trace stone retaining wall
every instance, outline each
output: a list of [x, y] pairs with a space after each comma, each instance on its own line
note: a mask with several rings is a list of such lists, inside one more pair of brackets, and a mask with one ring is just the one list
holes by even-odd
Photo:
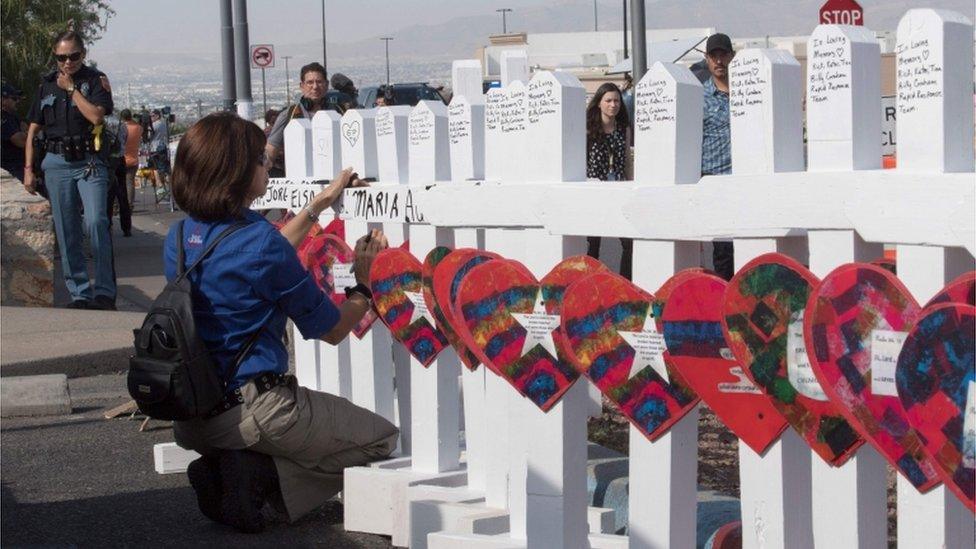
[[53, 306], [54, 296], [53, 280], [54, 276], [55, 240], [50, 205], [43, 197], [27, 193], [19, 181], [0, 169], [0, 304], [19, 306]]

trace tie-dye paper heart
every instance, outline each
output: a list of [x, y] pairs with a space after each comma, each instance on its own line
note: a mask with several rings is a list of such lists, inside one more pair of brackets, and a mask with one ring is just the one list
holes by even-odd
[[370, 285], [375, 305], [380, 317], [389, 328], [394, 338], [398, 341], [424, 366], [428, 366], [448, 343], [441, 331], [436, 328], [432, 315], [428, 311], [422, 295], [422, 264], [405, 249], [386, 249], [377, 254], [370, 271]]
[[920, 313], [917, 303], [898, 279], [886, 269], [871, 264], [846, 264], [832, 271], [810, 295], [804, 314], [804, 338], [810, 362], [821, 386], [854, 428], [920, 491], [927, 491], [939, 482], [935, 469], [923, 452], [921, 441], [909, 424], [907, 415], [898, 398], [895, 383], [895, 368], [901, 343]]
[[[459, 320], [458, 333], [479, 359], [495, 373], [502, 376], [517, 390], [544, 411], [548, 411], [571, 386], [579, 375], [555, 343], [556, 339], [553, 333], [558, 327], [558, 318], [543, 313], [537, 314], [537, 306], [542, 299], [540, 284], [524, 265], [514, 261], [495, 259], [476, 266], [461, 280], [454, 305], [455, 317]], [[535, 318], [550, 322], [551, 329], [536, 330], [536, 338], [522, 324], [530, 318]], [[527, 349], [542, 331], [542, 340], [548, 338], [553, 342], [550, 348], [538, 343]]]
[[602, 272], [584, 278], [569, 287], [563, 301], [561, 329], [572, 351], [574, 363], [629, 420], [650, 440], [656, 440], [698, 403], [698, 398], [677, 372], [665, 363], [664, 372], [659, 372], [654, 364], [634, 367], [639, 353], [621, 333], [645, 334], [649, 316], [653, 316], [652, 305], [654, 297], [620, 276], [609, 272]]
[[[335, 279], [335, 268], [349, 269], [355, 258], [355, 252], [342, 240], [333, 234], [321, 233], [298, 249], [299, 258], [303, 265], [312, 275], [319, 288], [326, 292], [337, 306], [342, 304], [346, 299], [344, 291], [345, 287], [355, 285], [355, 280], [347, 280], [337, 286]], [[357, 324], [352, 331], [356, 337], [361, 339], [368, 331], [377, 317], [375, 311], [371, 308]]]
[[724, 338], [721, 324], [723, 299], [727, 284], [721, 277], [701, 272], [693, 272], [680, 277], [668, 296], [661, 317], [661, 327], [668, 350], [667, 354], [672, 365], [688, 384], [738, 438], [759, 454], [763, 453], [787, 427], [787, 423], [771, 402], [745, 374], [741, 365], [734, 360]]
[[923, 310], [922, 317], [909, 334], [899, 356], [896, 373], [898, 395], [910, 422], [922, 438], [926, 452], [944, 483], [971, 511], [976, 512], [974, 493], [976, 486], [976, 383], [973, 364], [976, 359], [976, 307], [964, 304], [948, 303]]
[[[445, 255], [438, 261], [432, 259], [433, 251], [429, 254], [424, 266], [424, 279], [428, 279], [428, 264], [433, 268], [431, 291], [433, 299], [426, 302], [433, 313], [440, 329], [457, 352], [459, 357], [466, 367], [472, 370], [476, 369], [481, 362], [477, 355], [470, 349], [458, 333], [457, 326], [458, 322], [454, 314], [453, 304], [461, 281], [474, 267], [492, 259], [501, 259], [496, 253], [467, 248], [460, 248]], [[425, 300], [428, 296], [428, 289], [425, 281]]]
[[955, 303], [972, 305], [976, 305], [976, 271], [971, 271], [960, 276], [952, 281], [926, 304], [924, 310], [939, 304], [946, 303]]
[[827, 398], [809, 365], [803, 340], [802, 317], [810, 292], [819, 282], [813, 274], [799, 263], [785, 255], [773, 253], [763, 255], [748, 263], [730, 281], [725, 294], [722, 319], [724, 336], [737, 362], [743, 365], [745, 373], [771, 400], [775, 407], [799, 435], [819, 456], [832, 465], [843, 464], [864, 441], [847, 421], [836, 405]]

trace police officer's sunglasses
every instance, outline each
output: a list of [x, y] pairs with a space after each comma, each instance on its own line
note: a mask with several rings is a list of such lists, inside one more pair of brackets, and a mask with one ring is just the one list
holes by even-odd
[[80, 60], [84, 52], [77, 51], [70, 54], [57, 54], [54, 56], [58, 62], [63, 63], [69, 60], [73, 62]]

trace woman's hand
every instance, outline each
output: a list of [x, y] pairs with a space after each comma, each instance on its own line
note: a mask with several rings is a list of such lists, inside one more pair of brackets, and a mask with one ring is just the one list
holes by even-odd
[[358, 283], [369, 285], [369, 273], [373, 262], [377, 254], [388, 247], [388, 243], [386, 238], [381, 231], [377, 229], [372, 229], [370, 234], [360, 238], [356, 243], [355, 252], [355, 260], [353, 269]]
[[341, 197], [343, 192], [346, 188], [355, 187], [367, 186], [368, 184], [359, 179], [358, 174], [354, 173], [352, 168], [350, 167], [343, 170], [320, 192], [310, 201], [307, 207], [313, 215], [318, 216], [323, 211], [331, 206], [337, 200]]
[[37, 195], [36, 188], [36, 178], [32, 170], [29, 169], [24, 171], [24, 179], [23, 184], [27, 192], [33, 195]]
[[57, 82], [58, 87], [64, 90], [67, 90], [74, 87], [74, 84], [72, 76], [62, 71], [58, 71]]

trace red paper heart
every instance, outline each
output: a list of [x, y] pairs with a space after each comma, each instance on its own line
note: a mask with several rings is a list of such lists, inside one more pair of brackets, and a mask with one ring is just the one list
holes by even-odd
[[808, 445], [827, 462], [837, 466], [844, 463], [864, 441], [846, 420], [836, 404], [832, 403], [824, 394], [806, 360], [807, 354], [803, 349], [802, 322], [801, 316], [812, 288], [819, 283], [818, 279], [802, 265], [785, 255], [773, 253], [763, 255], [751, 261], [738, 272], [729, 283], [724, 297], [722, 322], [725, 339], [738, 362], [743, 365], [746, 375], [771, 399], [774, 406]]
[[[476, 369], [481, 362], [475, 353], [471, 350], [460, 336], [456, 327], [459, 323], [454, 314], [453, 304], [461, 281], [474, 267], [492, 259], [501, 259], [496, 253], [467, 248], [462, 248], [450, 252], [437, 261], [433, 250], [424, 263], [424, 279], [432, 278], [430, 291], [426, 282], [424, 294], [428, 307], [434, 314], [438, 326], [454, 348], [465, 366], [472, 370]], [[432, 269], [432, 276], [427, 273]]]
[[[486, 365], [544, 411], [550, 409], [579, 376], [557, 342], [559, 317], [551, 312], [559, 309], [558, 296], [566, 283], [587, 273], [587, 265], [576, 257], [559, 263], [540, 283], [521, 263], [507, 260], [491, 260], [475, 267], [461, 281], [455, 303], [455, 316], [462, 321], [458, 331], [464, 341]], [[552, 303], [544, 302], [547, 291]], [[542, 286], [550, 287], [545, 293]]]
[[[317, 236], [308, 240], [297, 252], [300, 260], [305, 268], [311, 273], [319, 288], [326, 292], [337, 306], [342, 304], [346, 299], [344, 288], [355, 285], [355, 279], [349, 276], [355, 257], [355, 252], [341, 239], [333, 234], [321, 233]], [[356, 337], [361, 338], [366, 334], [377, 317], [375, 311], [371, 308], [357, 324], [352, 331]], [[340, 284], [336, 284], [335, 277], [337, 268], [342, 270]]]
[[896, 373], [897, 391], [910, 423], [920, 435], [926, 452], [943, 482], [971, 511], [976, 512], [974, 493], [976, 486], [976, 375], [974, 368], [976, 352], [976, 307], [967, 304], [945, 303], [924, 310], [920, 319], [908, 335], [899, 355]]
[[771, 402], [745, 374], [740, 364], [734, 360], [724, 338], [721, 325], [723, 298], [728, 283], [714, 275], [701, 272], [693, 272], [682, 276], [672, 289], [663, 309], [661, 317], [661, 328], [667, 347], [667, 358], [687, 383], [716, 414], [731, 431], [758, 454], [762, 454], [785, 430], [787, 423]]
[[629, 420], [650, 440], [656, 440], [698, 403], [698, 398], [663, 356], [659, 360], [654, 349], [663, 350], [663, 341], [654, 323], [653, 306], [654, 297], [624, 278], [609, 272], [601, 272], [582, 279], [570, 286], [564, 297], [561, 328], [571, 350], [574, 363]]
[[976, 271], [971, 271], [960, 276], [952, 281], [926, 304], [924, 309], [927, 309], [935, 305], [945, 303], [954, 303], [976, 305]]
[[889, 271], [879, 266], [854, 263], [839, 267], [826, 276], [818, 287], [810, 293], [804, 316], [804, 338], [810, 361], [821, 386], [854, 428], [918, 489], [924, 492], [939, 483], [935, 468], [925, 456], [916, 432], [910, 427], [906, 413], [897, 396], [895, 385], [895, 367], [900, 347], [895, 341], [903, 339], [907, 331], [917, 320], [920, 310], [915, 300], [899, 280]]
[[434, 319], [427, 309], [423, 296], [422, 277], [422, 265], [411, 253], [402, 249], [385, 249], [376, 255], [370, 271], [370, 284], [374, 299], [374, 303], [380, 317], [389, 328], [394, 338], [398, 341], [424, 366], [428, 366], [448, 343], [441, 331], [436, 328]]

